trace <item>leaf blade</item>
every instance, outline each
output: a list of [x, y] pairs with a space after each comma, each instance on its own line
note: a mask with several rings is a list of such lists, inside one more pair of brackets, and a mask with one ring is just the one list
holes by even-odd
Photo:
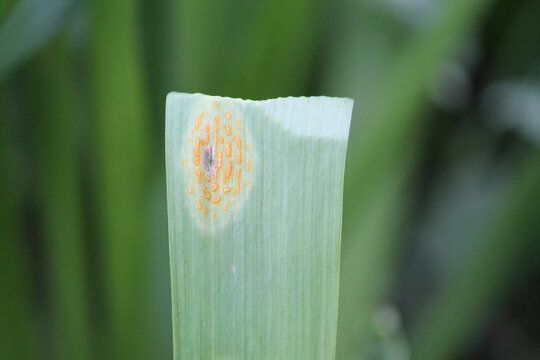
[[[352, 105], [351, 101], [336, 104], [333, 119], [320, 111], [324, 106], [312, 99], [307, 100], [311, 105], [293, 109], [279, 99], [269, 103], [194, 95], [170, 94], [167, 101], [166, 149], [169, 229], [173, 307], [173, 336], [175, 347], [175, 359], [194, 358], [221, 359], [272, 359], [281, 358], [330, 359], [334, 357], [337, 311], [343, 175], [348, 126]], [[200, 126], [211, 113], [215, 101], [221, 110], [230, 104], [231, 119], [240, 116], [243, 130], [236, 135], [248, 142], [247, 154], [252, 160], [248, 178], [251, 186], [230, 198], [232, 208], [213, 217], [209, 213], [215, 209], [202, 196], [196, 177], [192, 173], [198, 168], [192, 165], [193, 145], [191, 127], [198, 114], [205, 110]], [[321, 125], [319, 133], [304, 136], [290, 131], [291, 121], [314, 122]], [[326, 131], [324, 124], [333, 120], [347, 130], [333, 136]], [[278, 123], [265, 109], [277, 116], [279, 106], [285, 113], [288, 109], [297, 116], [282, 117]], [[199, 199], [209, 208], [206, 215], [197, 208]], [[320, 118], [309, 116], [319, 113]]]

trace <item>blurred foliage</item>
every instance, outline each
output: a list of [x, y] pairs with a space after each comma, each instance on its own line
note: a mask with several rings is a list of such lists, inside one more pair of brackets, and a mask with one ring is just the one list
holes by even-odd
[[5, 0], [0, 3], [0, 183], [0, 359], [170, 359], [172, 355], [170, 298], [163, 143], [165, 94], [171, 90], [260, 99], [291, 95], [347, 96], [356, 99], [347, 158], [337, 359], [537, 359], [540, 342], [540, 223], [537, 218], [540, 213], [540, 3], [536, 0], [378, 0], [149, 1]]

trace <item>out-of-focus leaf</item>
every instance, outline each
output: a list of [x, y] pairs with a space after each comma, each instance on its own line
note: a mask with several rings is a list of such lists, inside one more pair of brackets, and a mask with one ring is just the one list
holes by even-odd
[[371, 319], [373, 330], [373, 336], [369, 338], [363, 352], [358, 359], [402, 360], [409, 360], [409, 346], [401, 322], [401, 316], [397, 309], [392, 304], [381, 304], [374, 312]]
[[[540, 155], [534, 154], [523, 166], [519, 174], [514, 178], [505, 195], [505, 199], [491, 209], [491, 226], [487, 228], [474, 248], [470, 249], [464, 262], [451, 281], [446, 282], [445, 286], [427, 308], [422, 319], [414, 329], [412, 341], [412, 359], [441, 360], [452, 359], [458, 354], [489, 309], [503, 300], [509, 285], [517, 278], [525, 276], [521, 270], [530, 268], [518, 266], [518, 261], [534, 240], [533, 235], [539, 230], [537, 215], [540, 210]], [[528, 252], [530, 256], [534, 256], [534, 250]]]
[[[493, 56], [490, 60], [488, 72], [489, 78], [498, 81], [507, 78], [521, 77], [529, 73], [531, 66], [539, 66], [538, 57], [540, 54], [540, 26], [538, 26], [538, 14], [540, 14], [540, 1], [534, 0], [526, 0], [521, 2], [518, 9], [511, 18], [509, 26], [503, 27], [503, 33], [495, 49]], [[500, 2], [504, 12], [506, 6], [504, 2]], [[503, 16], [509, 16], [505, 11]]]
[[68, 17], [71, 8], [76, 4], [77, 0], [23, 0], [14, 6], [3, 23], [0, 24], [0, 81], [19, 63], [26, 60], [51, 38]]
[[91, 91], [96, 139], [94, 152], [95, 162], [98, 224], [102, 242], [103, 270], [106, 275], [104, 283], [105, 301], [110, 326], [107, 338], [111, 359], [147, 359], [147, 316], [143, 298], [146, 283], [141, 280], [147, 268], [147, 262], [144, 245], [148, 230], [146, 216], [147, 194], [150, 169], [149, 162], [151, 145], [149, 127], [149, 120], [138, 35], [140, 13], [138, 0], [121, 1], [93, 0], [88, 5], [89, 19]]
[[36, 323], [30, 297], [30, 281], [29, 277], [27, 253], [21, 243], [21, 201], [15, 185], [14, 169], [13, 142], [13, 126], [15, 117], [8, 104], [9, 91], [4, 87], [0, 87], [0, 196], [0, 347], [2, 357], [8, 359], [34, 360], [37, 354], [36, 329]]
[[414, 228], [412, 232], [415, 239], [408, 264], [404, 270], [398, 291], [401, 302], [409, 318], [415, 318], [422, 310], [430, 293], [441, 283], [445, 283], [452, 279], [452, 275], [459, 270], [463, 256], [476, 248], [478, 236], [482, 234], [490, 224], [490, 209], [500, 204], [503, 190], [508, 183], [509, 164], [493, 166], [491, 151], [485, 151], [493, 145], [482, 139], [486, 137], [485, 132], [472, 137], [474, 130], [468, 128], [456, 135], [457, 140], [455, 145], [462, 149], [467, 148], [466, 142], [472, 141], [483, 146], [482, 152], [477, 149], [478, 155], [472, 156], [470, 148], [465, 158], [451, 159], [434, 181], [431, 191], [422, 195], [427, 197], [425, 208], [416, 214]]
[[326, 32], [324, 16], [329, 2], [325, 0], [269, 0], [261, 1], [254, 14], [251, 25], [252, 31], [244, 34], [245, 40], [237, 68], [242, 70], [237, 75], [242, 92], [251, 98], [264, 98], [288, 95], [302, 95], [311, 69], [316, 42]]
[[[400, 158], [400, 146], [406, 146], [407, 141], [421, 126], [419, 111], [425, 94], [428, 81], [434, 74], [441, 61], [456, 47], [458, 40], [470, 30], [473, 23], [479, 17], [490, 2], [479, 0], [455, 0], [447, 3], [445, 8], [441, 11], [441, 17], [434, 20], [430, 26], [413, 38], [395, 64], [390, 69], [378, 88], [371, 93], [367, 108], [358, 112], [358, 121], [352, 125], [355, 133], [362, 134], [361, 141], [353, 142], [350, 151], [350, 165], [351, 181], [367, 191], [366, 181], [372, 182], [381, 169], [393, 166]], [[358, 198], [365, 192], [354, 193], [351, 200], [357, 203]]]
[[16, 0], [2, 0], [4, 1], [0, 2], [0, 28], [5, 16], [13, 6], [16, 2]]
[[324, 1], [301, 0], [297, 1], [281, 0], [247, 1], [230, 2], [218, 0], [199, 1], [195, 0], [185, 0], [173, 2], [174, 19], [173, 21], [176, 44], [175, 64], [182, 62], [183, 66], [179, 76], [183, 91], [193, 92], [218, 93], [247, 98], [257, 99], [296, 94], [304, 90], [317, 40], [324, 14]]
[[165, 116], [164, 98], [173, 89], [179, 89], [183, 85], [178, 75], [183, 66], [183, 58], [173, 61], [178, 45], [176, 39], [171, 28], [178, 25], [174, 24], [173, 19], [172, 4], [174, 0], [162, 0], [158, 1], [142, 1], [141, 10], [144, 15], [141, 20], [142, 24], [141, 38], [143, 47], [144, 68], [146, 69], [148, 82], [148, 101], [152, 116], [152, 137], [158, 139], [156, 159], [164, 159], [164, 143], [163, 136], [165, 125], [163, 120]]
[[385, 8], [394, 15], [397, 20], [407, 22], [419, 26], [424, 25], [432, 20], [437, 16], [437, 12], [441, 9], [443, 2], [448, 0], [368, 0], [379, 6]]
[[[343, 268], [350, 276], [365, 279], [366, 283], [357, 286], [346, 284], [342, 285], [341, 299], [351, 303], [349, 314], [340, 321], [338, 333], [338, 358], [345, 359], [361, 349], [364, 334], [355, 323], [359, 319], [367, 319], [372, 311], [373, 303], [381, 296], [381, 292], [370, 294], [371, 299], [368, 303], [363, 297], [373, 289], [377, 289], [376, 283], [380, 282], [380, 275], [388, 272], [391, 263], [388, 259], [395, 236], [387, 235], [382, 239], [378, 237], [361, 237], [362, 231], [348, 229], [356, 229], [362, 223], [358, 219], [368, 213], [377, 197], [373, 190], [389, 176], [396, 176], [395, 171], [400, 168], [399, 164], [409, 161], [412, 153], [407, 151], [418, 139], [422, 128], [419, 113], [429, 80], [434, 74], [442, 59], [454, 49], [459, 39], [465, 35], [490, 2], [478, 0], [458, 0], [446, 2], [432, 22], [414, 36], [398, 56], [394, 65], [389, 64], [389, 69], [378, 86], [374, 86], [361, 103], [366, 105], [355, 109], [355, 116], [351, 125], [351, 140], [348, 155], [348, 170], [346, 180], [346, 188], [348, 192], [345, 198], [344, 249]], [[370, 263], [371, 250], [380, 248], [381, 240], [388, 244], [383, 247], [388, 251], [378, 254], [378, 260], [371, 269], [360, 264]], [[354, 71], [349, 74], [350, 81], [361, 83], [364, 79], [354, 77]], [[363, 243], [362, 247], [353, 244], [356, 240]], [[381, 220], [380, 226], [384, 227], [387, 223]], [[389, 219], [389, 224], [394, 223], [396, 219]], [[354, 303], [357, 308], [355, 317]], [[347, 286], [353, 286], [352, 291]]]
[[483, 92], [481, 104], [484, 116], [490, 123], [494, 127], [505, 130], [510, 129], [516, 130], [520, 134], [540, 147], [540, 85], [534, 82], [525, 80], [510, 81], [498, 82], [490, 86]]
[[45, 252], [48, 280], [51, 287], [51, 306], [56, 339], [62, 340], [54, 345], [54, 358], [59, 359], [82, 360], [93, 358], [90, 349], [89, 303], [88, 298], [84, 238], [79, 176], [79, 153], [77, 132], [81, 114], [76, 89], [75, 78], [68, 46], [67, 35], [63, 33], [58, 36], [30, 62], [27, 71], [26, 91], [28, 98], [30, 112], [33, 119], [39, 119], [35, 125], [38, 154], [38, 171], [39, 179], [37, 186], [39, 191], [41, 211], [44, 221]]
[[[392, 65], [394, 60], [402, 51], [412, 32], [410, 28], [401, 24], [396, 24], [388, 14], [372, 4], [366, 6], [365, 1], [338, 3], [335, 16], [339, 25], [334, 29], [335, 33], [328, 46], [325, 62], [326, 67], [323, 77], [322, 91], [341, 95], [354, 94], [358, 109], [363, 109], [353, 114], [356, 123], [365, 121], [360, 115], [369, 107], [373, 91], [378, 88], [381, 81], [386, 78], [388, 70]], [[364, 124], [351, 125], [357, 130], [351, 129], [355, 135], [351, 140], [355, 142], [361, 141], [359, 136], [366, 136]]]

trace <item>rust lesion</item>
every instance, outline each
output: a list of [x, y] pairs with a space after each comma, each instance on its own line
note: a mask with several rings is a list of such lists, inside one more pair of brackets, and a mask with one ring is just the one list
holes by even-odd
[[188, 176], [188, 193], [194, 196], [194, 209], [203, 216], [208, 215], [218, 218], [231, 208], [240, 204], [247, 189], [241, 193], [242, 184], [249, 184], [249, 174], [242, 171], [248, 172], [253, 164], [249, 156], [249, 147], [242, 115], [233, 109], [228, 102], [222, 104], [218, 101], [209, 104], [199, 113], [192, 118], [190, 128], [187, 134], [187, 142], [186, 146], [192, 154], [193, 162], [182, 162], [183, 167], [192, 175]]

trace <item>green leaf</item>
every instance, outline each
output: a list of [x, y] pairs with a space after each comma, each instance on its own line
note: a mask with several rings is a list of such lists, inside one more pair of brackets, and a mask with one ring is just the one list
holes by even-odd
[[[469, 236], [479, 237], [476, 245], [469, 253], [452, 281], [447, 282], [428, 306], [418, 324], [414, 327], [412, 335], [412, 359], [422, 360], [427, 359], [442, 360], [455, 358], [477, 328], [487, 312], [495, 305], [500, 304], [512, 283], [524, 276], [531, 267], [520, 265], [519, 261], [524, 253], [537, 254], [534, 236], [538, 231], [537, 215], [540, 209], [540, 154], [534, 153], [524, 164], [504, 193], [504, 199], [491, 209], [489, 227], [479, 236], [472, 230]], [[459, 240], [465, 242], [473, 241], [466, 236]]]
[[69, 16], [69, 11], [78, 0], [23, 0], [16, 4], [1, 25], [0, 30], [0, 74], [0, 81], [19, 63], [26, 60], [50, 39]]
[[[169, 233], [173, 310], [173, 334], [175, 359], [333, 359], [335, 350], [344, 167], [352, 100], [336, 98], [290, 98], [256, 101], [173, 93], [167, 97], [166, 149]], [[204, 139], [208, 133], [208, 145], [197, 145], [200, 138]], [[232, 147], [229, 158], [228, 145]]]
[[143, 302], [143, 295], [146, 291], [144, 279], [146, 263], [144, 243], [147, 232], [146, 211], [149, 174], [150, 143], [149, 119], [138, 38], [139, 20], [138, 2], [133, 0], [119, 1], [96, 0], [89, 3], [90, 65], [96, 144], [95, 152], [98, 223], [102, 242], [105, 297], [110, 329], [107, 338], [111, 359], [147, 359], [147, 336], [148, 320], [146, 314], [140, 309], [146, 309]]
[[2, 122], [0, 129], [0, 192], [0, 284], [0, 347], [3, 358], [29, 360], [36, 359], [38, 354], [37, 345], [36, 318], [32, 307], [31, 286], [31, 275], [29, 269], [29, 259], [25, 256], [27, 252], [21, 241], [21, 234], [24, 228], [21, 218], [23, 213], [19, 187], [15, 180], [19, 174], [15, 171], [17, 158], [15, 152], [21, 150], [15, 144], [14, 119], [19, 120], [12, 97], [5, 87], [0, 87], [0, 118]]
[[82, 360], [92, 358], [90, 349], [89, 306], [85, 267], [86, 260], [83, 230], [82, 207], [80, 192], [78, 145], [77, 130], [80, 118], [74, 73], [71, 62], [66, 34], [62, 34], [31, 62], [28, 68], [26, 91], [29, 96], [29, 108], [33, 119], [40, 119], [36, 124], [38, 163], [40, 206], [44, 222], [46, 259], [50, 277], [47, 283], [51, 285], [51, 305], [56, 336], [63, 341], [55, 348], [55, 358], [62, 359]]
[[1, 25], [4, 19], [5, 15], [9, 12], [16, 2], [16, 0], [5, 0], [0, 3], [0, 25]]
[[237, 96], [249, 95], [254, 98], [262, 98], [276, 96], [285, 92], [289, 94], [298, 94], [305, 90], [318, 42], [325, 35], [326, 27], [325, 23], [328, 10], [328, 2], [323, 0], [279, 0], [243, 1], [229, 2], [218, 0], [183, 0], [172, 2], [171, 11], [174, 17], [171, 28], [175, 36], [174, 41], [168, 45], [175, 49], [173, 75], [179, 68], [182, 87], [191, 91], [203, 91], [209, 93], [223, 92]]

